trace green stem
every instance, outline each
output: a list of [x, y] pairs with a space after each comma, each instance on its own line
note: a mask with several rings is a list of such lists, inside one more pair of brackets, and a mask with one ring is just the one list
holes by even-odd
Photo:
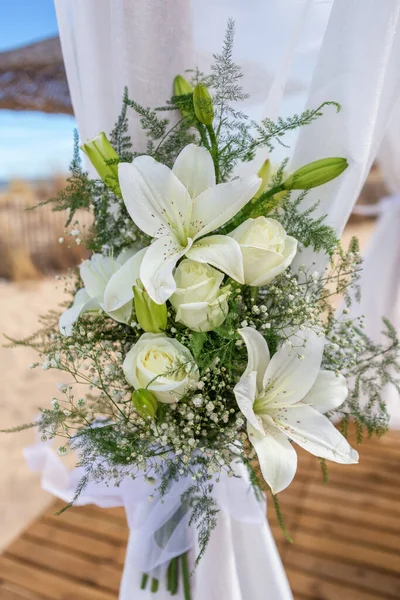
[[191, 600], [190, 579], [187, 557], [187, 553], [181, 555], [182, 569], [183, 588], [184, 594], [184, 600]]
[[213, 160], [215, 169], [216, 183], [219, 183], [219, 175], [220, 177], [219, 168], [219, 160], [218, 141], [212, 125], [208, 125], [207, 128], [209, 135], [211, 143], [211, 153]]
[[276, 194], [281, 192], [285, 190], [285, 188], [283, 184], [280, 184], [272, 188], [260, 196], [260, 198], [266, 199], [275, 195]]
[[151, 592], [154, 593], [158, 592], [159, 584], [159, 583], [158, 579], [154, 578], [152, 578], [151, 585]]
[[206, 133], [205, 126], [199, 122], [197, 126], [200, 136], [202, 142], [205, 147], [210, 151], [210, 147], [208, 139]]
[[169, 564], [167, 572], [167, 589], [171, 595], [176, 595], [178, 590], [178, 579], [179, 561], [179, 557], [174, 557]]
[[258, 293], [259, 292], [258, 287], [253, 286], [251, 287], [250, 288], [250, 293], [251, 297], [254, 301], [255, 302], [257, 301]]
[[141, 590], [145, 590], [147, 585], [149, 575], [145, 573], [143, 573], [141, 581]]

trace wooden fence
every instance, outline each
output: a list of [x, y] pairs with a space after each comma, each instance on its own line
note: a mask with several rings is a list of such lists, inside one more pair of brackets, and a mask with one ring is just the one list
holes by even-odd
[[[66, 214], [62, 212], [55, 212], [50, 204], [31, 210], [43, 194], [38, 194], [36, 190], [22, 184], [17, 188], [0, 195], [0, 277], [9, 280], [36, 279], [45, 274], [63, 271], [78, 264], [87, 254], [84, 244], [78, 245], [76, 239], [66, 234], [65, 229]], [[77, 217], [80, 229], [88, 230], [92, 220], [88, 213], [82, 212]]]

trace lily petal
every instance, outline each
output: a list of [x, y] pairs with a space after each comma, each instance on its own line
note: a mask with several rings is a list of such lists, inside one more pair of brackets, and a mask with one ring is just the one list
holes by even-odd
[[215, 186], [216, 181], [214, 164], [210, 153], [206, 148], [197, 146], [193, 144], [189, 144], [179, 154], [174, 164], [172, 171], [183, 184], [189, 192], [192, 199], [209, 188]]
[[133, 300], [133, 287], [140, 276], [140, 267], [147, 248], [144, 248], [138, 252], [124, 263], [110, 279], [106, 287], [104, 294], [104, 308], [107, 312], [119, 310], [124, 305]]
[[269, 413], [277, 427], [286, 435], [303, 448], [315, 456], [343, 464], [353, 464], [358, 462], [358, 453], [352, 448], [344, 437], [334, 426], [329, 419], [310, 406], [301, 403], [294, 406], [272, 410]]
[[101, 308], [100, 303], [100, 297], [90, 298], [85, 288], [78, 290], [75, 296], [72, 306], [62, 314], [59, 320], [59, 327], [60, 333], [67, 337], [72, 335], [73, 326], [83, 312], [86, 312], [92, 310], [98, 310]]
[[133, 310], [133, 302], [131, 301], [122, 306], [118, 309], [113, 311], [108, 311], [104, 308], [104, 304], [102, 307], [109, 316], [118, 322], [126, 324], [130, 324], [131, 319]]
[[173, 276], [173, 270], [177, 262], [187, 251], [193, 240], [189, 240], [188, 246], [184, 247], [177, 242], [174, 236], [171, 235], [155, 240], [147, 249], [142, 262], [140, 270], [140, 278], [150, 297], [158, 304], [162, 304], [167, 301], [174, 292], [176, 288], [176, 283]]
[[106, 257], [100, 254], [94, 254], [90, 260], [85, 260], [80, 266], [80, 274], [86, 290], [90, 298], [103, 295], [106, 285], [111, 277], [120, 267], [120, 263], [112, 257]]
[[122, 250], [121, 252], [116, 259], [118, 263], [122, 266], [128, 260], [132, 257], [137, 254], [140, 249], [139, 247], [132, 247]]
[[139, 228], [152, 237], [159, 238], [169, 234], [171, 230], [182, 233], [185, 225], [190, 219], [192, 202], [188, 192], [183, 184], [169, 168], [148, 156], [139, 156], [131, 163], [119, 163], [119, 181], [125, 205], [129, 214]]
[[239, 212], [250, 200], [257, 192], [261, 184], [262, 180], [255, 175], [239, 179], [228, 182], [219, 184], [206, 190], [194, 199], [191, 220], [191, 232], [195, 240], [215, 230], [223, 225]]
[[271, 425], [266, 428], [265, 435], [256, 430], [249, 424], [248, 429], [249, 438], [257, 454], [261, 471], [264, 478], [270, 487], [273, 494], [277, 494], [289, 486], [295, 475], [297, 468], [297, 455], [292, 445], [286, 437], [277, 429]]
[[241, 328], [238, 331], [246, 345], [248, 357], [248, 363], [244, 375], [247, 375], [255, 370], [257, 374], [257, 391], [259, 395], [263, 389], [263, 380], [265, 372], [270, 360], [270, 354], [267, 342], [259, 332], [253, 328], [249, 327]]
[[341, 406], [348, 396], [348, 390], [345, 377], [341, 374], [337, 375], [332, 371], [326, 370], [320, 370], [314, 384], [302, 401], [302, 403], [310, 405], [322, 414], [336, 409]]
[[240, 283], [244, 283], [243, 261], [239, 244], [232, 238], [222, 235], [215, 235], [201, 239], [194, 244], [186, 254], [188, 258], [198, 262], [210, 264], [228, 275]]
[[299, 402], [310, 390], [317, 378], [320, 368], [325, 341], [324, 337], [320, 337], [312, 329], [307, 328], [304, 332], [300, 331], [290, 339], [291, 344], [286, 342], [271, 359], [265, 373], [263, 386], [266, 391], [265, 398], [266, 402], [271, 402], [275, 404], [293, 404]]
[[257, 396], [257, 383], [256, 385], [257, 374], [255, 370], [242, 377], [234, 389], [234, 394], [239, 408], [253, 428], [264, 435], [264, 428], [254, 412], [253, 406]]

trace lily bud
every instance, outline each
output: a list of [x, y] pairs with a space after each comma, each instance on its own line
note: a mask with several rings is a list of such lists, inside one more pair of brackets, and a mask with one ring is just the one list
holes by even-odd
[[93, 139], [81, 145], [81, 150], [86, 154], [102, 180], [116, 194], [121, 196], [121, 193], [118, 181], [118, 165], [116, 161], [114, 164], [108, 164], [108, 161], [115, 160], [120, 158], [109, 141], [105, 133], [103, 131]]
[[197, 119], [202, 123], [207, 126], [211, 126], [213, 122], [214, 114], [214, 109], [212, 99], [210, 94], [206, 86], [202, 83], [198, 83], [195, 87], [193, 93], [193, 99], [194, 109]]
[[136, 412], [143, 418], [148, 418], [155, 419], [158, 407], [158, 403], [154, 395], [148, 390], [144, 388], [142, 388], [132, 392], [132, 403]]
[[296, 171], [282, 183], [284, 190], [297, 190], [314, 188], [330, 181], [337, 177], [347, 168], [348, 164], [347, 160], [345, 158], [337, 157], [331, 157], [311, 162]]
[[134, 303], [136, 316], [137, 320], [144, 331], [148, 333], [160, 333], [166, 329], [167, 323], [167, 308], [166, 303], [160, 305], [154, 302], [143, 287], [139, 279], [133, 289], [134, 293]]
[[179, 75], [178, 75], [174, 78], [173, 87], [174, 95], [179, 96], [188, 94], [192, 93], [194, 88], [192, 86], [183, 76]]
[[258, 172], [258, 176], [262, 181], [261, 185], [258, 191], [253, 198], [257, 199], [267, 188], [271, 178], [271, 164], [269, 159], [266, 159]]
[[[193, 92], [193, 88], [189, 82], [181, 75], [177, 75], [174, 80], [173, 84], [174, 96], [184, 96]], [[181, 107], [180, 106], [180, 110], [183, 117], [190, 116], [191, 112]]]

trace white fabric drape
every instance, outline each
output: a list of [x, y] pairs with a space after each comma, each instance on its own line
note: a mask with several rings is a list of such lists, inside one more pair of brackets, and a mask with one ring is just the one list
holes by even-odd
[[[366, 333], [376, 342], [384, 342], [382, 316], [386, 316], [400, 333], [400, 174], [400, 97], [396, 103], [391, 115], [378, 155], [379, 164], [386, 184], [392, 195], [383, 199], [375, 206], [358, 207], [357, 213], [378, 216], [378, 221], [364, 257], [363, 271], [360, 279], [361, 297], [361, 304], [353, 304], [351, 317], [363, 315]], [[399, 396], [395, 388], [389, 384], [384, 391], [383, 397], [386, 403], [390, 417], [390, 428], [400, 428], [400, 401]]]
[[[82, 139], [92, 138], [101, 130], [110, 132], [121, 109], [123, 90], [126, 85], [132, 97], [145, 106], [163, 105], [170, 95], [172, 78], [179, 72], [193, 65], [192, 47], [190, 25], [190, 6], [187, 0], [175, 0], [168, 2], [161, 0], [142, 1], [102, 0], [55, 0], [61, 42], [74, 111]], [[130, 133], [134, 141], [144, 143], [138, 120], [132, 118]]]
[[[268, 591], [268, 600], [292, 600], [292, 595], [272, 535], [265, 519], [265, 502], [257, 500], [251, 486], [246, 468], [241, 464], [232, 463], [232, 468], [238, 476], [230, 477], [224, 472], [219, 477], [219, 483], [214, 486], [213, 496], [219, 507], [217, 528], [212, 532], [208, 547], [191, 580], [192, 600], [265, 600]], [[78, 505], [95, 504], [103, 508], [124, 506], [130, 528], [130, 535], [120, 593], [120, 600], [149, 600], [155, 597], [150, 590], [140, 590], [143, 571], [153, 573], [161, 580], [157, 600], [165, 600], [171, 597], [165, 588], [165, 560], [189, 551], [190, 571], [193, 570], [195, 558], [199, 550], [194, 529], [188, 525], [189, 513], [184, 511], [178, 516], [182, 494], [192, 483], [192, 478], [182, 479], [161, 499], [157, 491], [157, 484], [152, 486], [140, 475], [133, 479], [127, 477], [118, 486], [89, 482], [77, 500]], [[85, 473], [83, 467], [69, 471], [48, 443], [39, 442], [23, 451], [29, 468], [41, 474], [41, 482], [43, 489], [68, 503], [72, 501], [76, 487]], [[170, 522], [174, 518], [174, 528], [169, 530], [165, 543], [157, 544], [154, 534]], [[183, 600], [183, 593], [181, 588], [175, 600]]]
[[[400, 93], [400, 2], [396, 0], [381, 1], [377, 0], [335, 0], [332, 9], [308, 95], [307, 107], [314, 107], [326, 100], [335, 100], [343, 106], [341, 112], [335, 116], [330, 109], [316, 122], [300, 131], [291, 165], [292, 169], [313, 160], [327, 156], [343, 156], [348, 159], [349, 167], [341, 177], [321, 187], [310, 191], [305, 201], [305, 207], [321, 200], [316, 214], [321, 215], [327, 214], [327, 223], [341, 234], [378, 151], [387, 123], [388, 118]], [[299, 256], [298, 261], [308, 264], [309, 260], [315, 259], [314, 253], [306, 252]], [[317, 269], [324, 266], [324, 258], [317, 257]]]
[[[309, 194], [307, 203], [320, 199], [319, 213], [328, 213], [328, 222], [341, 233], [380, 144], [387, 117], [399, 92], [400, 64], [399, 0], [192, 0], [55, 0], [62, 46], [74, 109], [82, 138], [91, 137], [101, 130], [110, 131], [118, 114], [124, 85], [128, 85], [130, 96], [145, 105], [160, 105], [170, 96], [173, 76], [196, 65], [205, 70], [209, 64], [212, 52], [219, 51], [227, 19], [232, 16], [236, 22], [235, 58], [242, 65], [245, 75], [244, 84], [251, 97], [243, 108], [254, 118], [291, 114], [302, 110], [305, 106], [314, 107], [326, 100], [336, 100], [344, 106], [340, 115], [334, 116], [331, 110], [315, 124], [304, 128], [299, 134], [291, 164], [293, 168], [317, 158], [335, 155], [348, 157], [350, 165], [343, 177]], [[258, 564], [261, 578], [270, 561], [276, 567], [267, 572], [271, 584], [263, 586], [267, 600], [285, 600], [290, 597], [267, 526], [256, 533], [246, 530], [236, 534], [228, 523], [220, 522], [219, 535], [214, 538], [216, 546], [204, 560], [210, 580], [224, 567], [232, 575], [226, 551], [240, 551], [240, 546], [249, 548], [248, 563], [235, 563], [241, 577], [240, 587], [246, 600], [256, 600], [252, 580], [253, 570], [246, 575], [241, 564]], [[131, 565], [127, 564], [121, 594], [122, 600], [138, 597]], [[129, 129], [136, 148], [142, 149], [146, 146], [137, 119], [132, 115]], [[306, 251], [300, 258], [301, 262], [315, 259], [324, 267], [324, 260]], [[228, 588], [228, 595], [221, 591], [220, 600], [236, 599]], [[216, 565], [212, 555], [222, 557]], [[260, 154], [257, 158], [259, 163], [266, 157]], [[281, 158], [289, 151], [285, 151], [277, 156]]]

